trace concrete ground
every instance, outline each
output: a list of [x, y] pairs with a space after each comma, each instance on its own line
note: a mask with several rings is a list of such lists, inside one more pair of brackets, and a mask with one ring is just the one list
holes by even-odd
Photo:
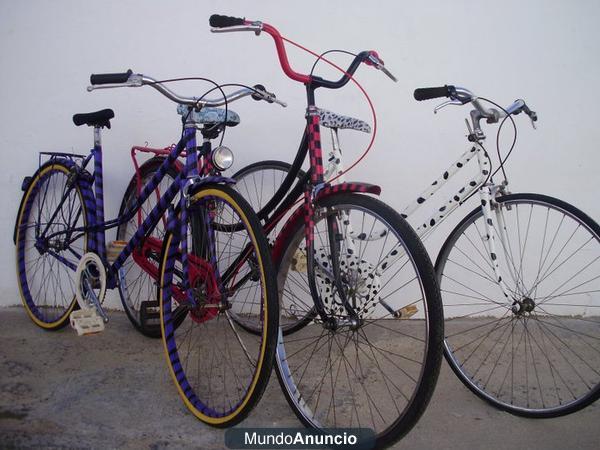
[[[0, 312], [0, 448], [142, 448], [153, 449], [190, 448], [213, 449], [224, 448], [224, 431], [208, 427], [194, 418], [183, 405], [168, 374], [160, 342], [143, 337], [134, 330], [123, 313], [113, 312], [107, 330], [101, 334], [79, 338], [70, 327], [55, 333], [46, 332], [33, 325], [21, 308], [2, 308]], [[600, 403], [593, 404], [584, 410], [563, 418], [540, 420], [518, 418], [494, 409], [471, 394], [454, 376], [444, 362], [440, 380], [430, 406], [421, 420], [408, 436], [394, 447], [401, 449], [516, 449], [597, 449], [600, 445]], [[241, 426], [273, 427], [300, 426], [279, 390], [277, 381], [274, 375], [271, 383], [260, 404]]]

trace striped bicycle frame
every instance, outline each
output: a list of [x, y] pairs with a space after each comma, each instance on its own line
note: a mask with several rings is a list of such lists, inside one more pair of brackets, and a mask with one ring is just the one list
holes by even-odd
[[[94, 159], [94, 195], [84, 195], [84, 201], [87, 208], [92, 212], [91, 216], [92, 220], [87, 226], [58, 232], [46, 236], [47, 240], [67, 232], [74, 233], [80, 232], [88, 235], [88, 251], [96, 253], [100, 256], [107, 269], [107, 288], [113, 288], [117, 286], [118, 272], [128, 258], [145, 237], [151, 233], [161, 218], [169, 208], [176, 195], [180, 192], [185, 192], [191, 178], [198, 178], [199, 168], [204, 174], [203, 163], [199, 163], [196, 142], [196, 130], [191, 127], [186, 128], [179, 143], [170, 150], [163, 163], [149, 181], [142, 188], [134, 206], [116, 220], [106, 222], [104, 216], [103, 169], [102, 162], [102, 147], [99, 139], [97, 139], [89, 157]], [[147, 199], [156, 189], [159, 184], [166, 175], [169, 167], [178, 164], [177, 159], [185, 151], [185, 163], [180, 169], [176, 178], [160, 198], [156, 205], [137, 229], [125, 247], [118, 255], [113, 264], [109, 265], [106, 256], [107, 252], [105, 238], [105, 230], [125, 223], [133, 218]], [[70, 193], [70, 189], [65, 192], [50, 221], [51, 222]], [[181, 209], [182, 219], [187, 215], [186, 203], [182, 194], [179, 205]], [[180, 223], [182, 233], [187, 233], [187, 222], [183, 220], [170, 221], [175, 226]], [[205, 182], [220, 182], [224, 178], [216, 176], [201, 178]], [[58, 255], [54, 255], [62, 262], [72, 269], [77, 269], [73, 265]], [[182, 254], [186, 255], [187, 239], [182, 240]], [[203, 151], [210, 151], [210, 141], [204, 143]], [[187, 272], [186, 259], [183, 255], [182, 260], [184, 271]]]

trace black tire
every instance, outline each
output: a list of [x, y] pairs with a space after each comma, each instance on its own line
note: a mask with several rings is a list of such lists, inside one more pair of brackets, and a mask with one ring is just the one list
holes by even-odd
[[[442, 356], [443, 322], [441, 301], [432, 264], [421, 242], [414, 231], [398, 213], [377, 199], [360, 194], [340, 193], [323, 198], [317, 204], [314, 254], [319, 255], [328, 244], [320, 245], [320, 228], [326, 221], [323, 216], [335, 217], [343, 228], [338, 229], [341, 245], [338, 251], [343, 288], [360, 318], [360, 325], [356, 329], [346, 328], [328, 329], [318, 316], [302, 330], [287, 336], [280, 336], [277, 354], [277, 374], [286, 399], [301, 422], [309, 428], [372, 427], [376, 434], [375, 449], [389, 446], [407, 434], [417, 422], [429, 403], [437, 381]], [[307, 306], [313, 300], [308, 288], [309, 279], [320, 279], [319, 294], [329, 316], [343, 321], [344, 312], [335, 299], [340, 299], [336, 284], [327, 279], [327, 272], [309, 274], [311, 263], [305, 264], [299, 260], [304, 240], [304, 219], [300, 218], [286, 235], [277, 265], [280, 295], [296, 295], [303, 290]], [[331, 258], [323, 254], [315, 257], [315, 264], [321, 268], [330, 266]], [[372, 241], [383, 243], [382, 248], [366, 249]], [[328, 411], [319, 411], [319, 398], [323, 399]], [[322, 341], [324, 335], [329, 341], [327, 352]], [[348, 236], [356, 243], [351, 252]], [[385, 304], [395, 312], [393, 316], [381, 301], [385, 298]], [[407, 271], [414, 279], [406, 281]], [[338, 339], [346, 340], [344, 346], [340, 346]], [[365, 350], [371, 350], [372, 359]], [[320, 392], [315, 400], [316, 389]]]
[[[292, 167], [289, 163], [276, 160], [266, 160], [251, 164], [241, 169], [231, 177], [236, 180], [235, 188], [250, 204], [257, 214], [260, 212], [281, 185], [285, 177]], [[302, 317], [295, 317], [292, 311], [288, 311], [286, 305], [280, 304], [280, 325], [284, 335], [294, 333], [308, 324], [314, 317], [314, 311], [310, 311]], [[273, 245], [286, 220], [284, 217], [267, 235], [270, 245]], [[300, 170], [293, 185], [304, 177], [305, 172]], [[251, 332], [257, 331], [250, 328], [245, 328]], [[243, 322], [239, 324], [244, 328]]]
[[[235, 188], [248, 202], [258, 215], [262, 209], [273, 196], [282, 183], [285, 177], [292, 167], [289, 163], [277, 160], [268, 160], [256, 162], [244, 167], [235, 173], [232, 178], [236, 180]], [[304, 170], [300, 170], [296, 178], [295, 182], [301, 179], [305, 174]], [[273, 238], [277, 236], [277, 229], [268, 234]]]
[[58, 213], [54, 213], [67, 191], [74, 164], [69, 161], [53, 160], [44, 165], [34, 174], [25, 191], [18, 214], [15, 233], [17, 278], [23, 304], [28, 315], [35, 324], [46, 330], [59, 330], [68, 324], [70, 313], [77, 308], [75, 271], [59, 260], [55, 255], [59, 256], [75, 267], [80, 262], [76, 254], [83, 255], [88, 249], [87, 235], [79, 233], [78, 237], [67, 245], [65, 241], [74, 237], [66, 234], [58, 235], [54, 243], [48, 246], [52, 252], [38, 250], [35, 245], [38, 238], [38, 233], [48, 229], [46, 235], [88, 225], [89, 218], [85, 199], [94, 199], [88, 186], [76, 181], [63, 203]]
[[[261, 227], [252, 209], [239, 193], [229, 186], [207, 184], [200, 187], [191, 197], [188, 213], [190, 236], [186, 236], [189, 259], [199, 261], [189, 267], [202, 268], [203, 262], [216, 261], [220, 276], [213, 284], [209, 275], [200, 275], [189, 281], [196, 304], [190, 307], [182, 278], [181, 260], [182, 250], [179, 227], [165, 236], [160, 269], [160, 304], [162, 341], [171, 375], [186, 406], [197, 418], [210, 425], [218, 427], [232, 426], [244, 419], [259, 401], [268, 383], [274, 361], [279, 320], [277, 289], [269, 248]], [[231, 320], [229, 311], [235, 311], [238, 316], [262, 324], [261, 334], [245, 332]], [[209, 231], [202, 217], [207, 208], [215, 225]], [[251, 253], [238, 263], [242, 249], [248, 248]], [[228, 381], [235, 384], [232, 393], [228, 391]], [[228, 295], [226, 301], [219, 300], [224, 292]], [[208, 249], [216, 242], [214, 255]], [[213, 398], [223, 393], [227, 400]], [[180, 289], [180, 300], [176, 299], [176, 289]], [[210, 262], [209, 266], [214, 269], [215, 263]]]
[[[484, 265], [487, 255], [482, 224], [484, 220], [481, 208], [474, 209], [456, 227], [444, 243], [436, 262], [436, 270], [444, 304], [445, 330], [444, 355], [456, 375], [475, 394], [499, 409], [524, 417], [547, 418], [565, 415], [579, 410], [600, 398], [600, 282], [595, 278], [600, 277], [600, 228], [596, 222], [572, 205], [545, 195], [521, 193], [499, 197], [493, 213], [504, 221], [504, 240], [500, 241], [496, 218], [492, 227], [496, 242], [496, 257], [504, 269], [502, 277], [513, 297], [505, 300], [493, 275], [492, 266]], [[593, 277], [588, 281], [564, 291], [572, 283], [579, 283], [581, 275]]]
[[[131, 256], [119, 271], [119, 294], [126, 314], [135, 329], [146, 336], [153, 338], [160, 338], [160, 327], [144, 327], [141, 321], [140, 306], [142, 301], [158, 301], [158, 291], [157, 282], [146, 272], [139, 267]], [[154, 175], [165, 160], [165, 157], [155, 156], [142, 164], [139, 168], [142, 188], [146, 183]], [[119, 211], [119, 217], [123, 216], [135, 202], [137, 198], [137, 177], [135, 172], [124, 194]], [[116, 240], [128, 242], [138, 228], [138, 212], [130, 221], [122, 224], [117, 229]], [[178, 169], [172, 165], [157, 188], [159, 193], [164, 193], [164, 188], [168, 187], [178, 175]], [[157, 203], [157, 196], [152, 194], [140, 208], [142, 222]], [[166, 213], [150, 235], [162, 240], [166, 232]], [[156, 265], [160, 264], [157, 257]]]

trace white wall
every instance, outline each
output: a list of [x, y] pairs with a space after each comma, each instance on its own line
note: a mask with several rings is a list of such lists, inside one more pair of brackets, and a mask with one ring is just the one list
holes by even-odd
[[[213, 36], [207, 26], [209, 14], [220, 13], [263, 20], [280, 28], [283, 34], [319, 52], [333, 47], [352, 50], [376, 49], [400, 81], [392, 84], [380, 73], [365, 66], [356, 74], [372, 96], [378, 112], [379, 132], [374, 150], [349, 178], [375, 182], [383, 186], [383, 199], [398, 209], [407, 204], [457, 156], [464, 146], [466, 108], [448, 108], [436, 116], [430, 114], [436, 102], [416, 103], [412, 98], [413, 88], [448, 83], [464, 86], [505, 105], [522, 96], [539, 113], [539, 131], [535, 131], [519, 116], [519, 142], [508, 167], [513, 191], [540, 191], [570, 201], [597, 219], [600, 215], [597, 190], [600, 158], [599, 94], [600, 68], [600, 3], [594, 0], [566, 2], [561, 0], [441, 1], [422, 2], [330, 0], [326, 2], [165, 1], [0, 1], [0, 146], [2, 159], [0, 227], [0, 306], [20, 303], [16, 284], [12, 231], [20, 197], [21, 179], [36, 170], [38, 150], [87, 151], [92, 142], [90, 129], [73, 127], [70, 115], [111, 106], [116, 112], [112, 130], [104, 133], [107, 212], [113, 218], [132, 170], [128, 149], [135, 144], [168, 145], [176, 139], [180, 128], [174, 105], [149, 88], [85, 92], [90, 73], [132, 70], [160, 78], [201, 75], [222, 82], [263, 83], [291, 105], [287, 109], [244, 100], [233, 107], [242, 117], [242, 125], [228, 132], [226, 143], [237, 155], [236, 167], [265, 158], [292, 159], [303, 125], [304, 89], [286, 78], [279, 68], [271, 38], [244, 33]], [[319, 92], [318, 103], [323, 107], [370, 120], [368, 108], [356, 89], [349, 87], [340, 92]], [[368, 139], [352, 132], [342, 136], [347, 163], [361, 152]], [[311, 59], [295, 51], [290, 51], [290, 59], [299, 72], [309, 70]], [[176, 89], [188, 95], [203, 93], [202, 84], [184, 83]], [[442, 233], [427, 244], [434, 253]], [[490, 128], [488, 146], [496, 136]]]

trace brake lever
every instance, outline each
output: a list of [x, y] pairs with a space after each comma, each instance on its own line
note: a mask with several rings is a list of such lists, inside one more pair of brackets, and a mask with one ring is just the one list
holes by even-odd
[[462, 106], [464, 103], [459, 100], [448, 100], [438, 105], [434, 108], [434, 114], [437, 114], [438, 111], [448, 106], [453, 105], [458, 106]]
[[213, 33], [223, 33], [234, 32], [253, 31], [258, 37], [262, 30], [263, 26], [262, 22], [256, 21], [246, 25], [238, 25], [221, 28], [211, 27], [210, 30]]
[[287, 107], [287, 103], [279, 100], [276, 97], [274, 93], [271, 93], [265, 90], [262, 90], [255, 87], [255, 91], [252, 95], [253, 99], [258, 99], [254, 96], [259, 96], [262, 98], [257, 98], [267, 101], [269, 103], [274, 103], [278, 104], [283, 107]]
[[530, 119], [532, 127], [535, 131], [537, 128], [535, 122], [536, 122], [538, 118], [536, 112], [531, 110], [525, 105], [524, 110], [524, 111], [528, 116]]
[[393, 81], [396, 82], [398, 81], [396, 77], [389, 71], [384, 67], [386, 66], [381, 65], [380, 67], [376, 67], [379, 69], [385, 74]]
[[85, 89], [89, 92], [99, 89], [106, 89], [126, 87], [141, 87], [143, 84], [143, 76], [140, 74], [132, 74], [129, 78], [125, 83], [115, 83], [95, 85], [90, 85]]
[[535, 118], [530, 116], [530, 118], [531, 124], [533, 129], [536, 130], [537, 128], [537, 127], [535, 123], [536, 119], [537, 121], [537, 116], [535, 116]]
[[287, 108], [287, 103], [279, 100], [277, 99], [273, 96], [271, 102], [276, 103], [285, 108], [286, 106]]
[[372, 51], [365, 62], [369, 65], [373, 65], [376, 69], [380, 70], [393, 81], [396, 82], [398, 81], [396, 77], [386, 68], [383, 61]]

